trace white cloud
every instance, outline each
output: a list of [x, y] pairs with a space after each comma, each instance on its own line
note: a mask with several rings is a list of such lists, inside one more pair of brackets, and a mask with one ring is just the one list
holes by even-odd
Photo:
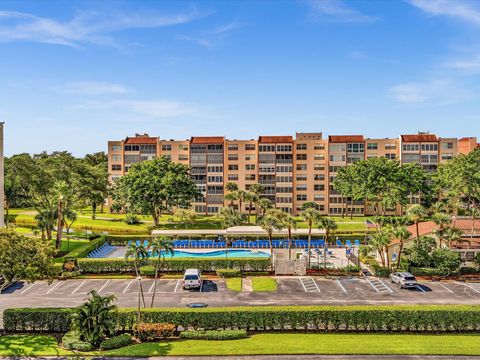
[[470, 99], [472, 96], [471, 92], [463, 88], [459, 85], [448, 79], [435, 79], [427, 82], [415, 82], [399, 84], [390, 88], [390, 93], [394, 100], [401, 103], [420, 104], [427, 104], [444, 105], [462, 102]]
[[211, 40], [205, 38], [199, 37], [195, 37], [184, 35], [179, 35], [178, 34], [177, 39], [181, 40], [195, 43], [203, 47], [209, 48], [213, 46]]
[[0, 10], [0, 42], [27, 41], [78, 47], [86, 43], [108, 46], [116, 46], [114, 39], [109, 34], [128, 29], [135, 29], [156, 28], [188, 23], [209, 14], [199, 12], [197, 8], [193, 7], [185, 13], [172, 14], [138, 13], [131, 13], [127, 14], [118, 12], [100, 14], [93, 12], [80, 12], [68, 21], [61, 21], [50, 18], [40, 17], [32, 14]]
[[99, 110], [119, 110], [123, 113], [127, 112], [144, 117], [156, 119], [163, 119], [176, 118], [184, 116], [197, 117], [202, 117], [208, 115], [201, 109], [194, 105], [182, 102], [164, 99], [150, 100], [141, 100], [134, 99], [130, 100], [117, 100], [102, 102], [87, 102], [76, 106], [77, 108]]
[[90, 95], [113, 94], [124, 94], [130, 92], [124, 85], [120, 84], [104, 82], [88, 81], [80, 81], [78, 82], [72, 82], [65, 85], [59, 88], [60, 90], [68, 93], [83, 94]]
[[241, 24], [235, 21], [226, 24], [218, 27], [212, 30], [203, 32], [200, 36], [178, 35], [176, 39], [192, 42], [203, 47], [210, 48], [212, 47], [221, 40], [226, 38], [231, 32], [236, 30], [242, 26]]
[[458, 59], [449, 61], [444, 65], [446, 66], [455, 69], [460, 70], [468, 74], [473, 74], [480, 73], [480, 55], [477, 55], [473, 57], [468, 59]]
[[314, 20], [321, 21], [343, 22], [350, 23], [361, 23], [372, 22], [379, 19], [376, 17], [367, 15], [346, 5], [342, 0], [307, 0], [306, 3], [310, 6], [311, 10], [309, 14], [309, 17]]
[[449, 17], [472, 24], [476, 26], [480, 26], [480, 6], [478, 6], [480, 2], [476, 1], [454, 0], [408, 0], [409, 3], [432, 16], [444, 16]]

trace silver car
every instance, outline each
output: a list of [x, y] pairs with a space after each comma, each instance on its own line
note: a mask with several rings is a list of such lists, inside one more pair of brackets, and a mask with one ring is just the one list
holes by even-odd
[[390, 275], [391, 282], [394, 283], [398, 284], [402, 289], [405, 288], [416, 288], [418, 285], [417, 281], [414, 275], [408, 272], [395, 272]]

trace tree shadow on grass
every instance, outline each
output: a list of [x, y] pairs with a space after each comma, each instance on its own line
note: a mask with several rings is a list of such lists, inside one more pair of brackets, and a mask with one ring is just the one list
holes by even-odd
[[0, 356], [30, 356], [41, 355], [56, 356], [61, 355], [55, 338], [51, 336], [41, 336], [19, 335], [0, 336]]

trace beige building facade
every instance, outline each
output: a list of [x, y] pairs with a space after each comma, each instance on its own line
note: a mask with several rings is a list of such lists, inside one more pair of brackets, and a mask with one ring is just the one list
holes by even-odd
[[[166, 156], [172, 160], [189, 166], [192, 177], [201, 194], [192, 205], [193, 209], [199, 213], [215, 214], [224, 206], [228, 205], [224, 198], [226, 193], [225, 184], [229, 182], [235, 182], [241, 190], [249, 190], [250, 185], [258, 183], [262, 185], [264, 190], [262, 196], [271, 200], [276, 207], [294, 215], [300, 214], [302, 206], [305, 202], [315, 202], [323, 215], [371, 215], [373, 210], [364, 202], [343, 198], [332, 186], [340, 168], [352, 165], [357, 161], [373, 157], [384, 157], [404, 163], [418, 163], [427, 171], [436, 171], [438, 165], [449, 160], [460, 153], [468, 153], [478, 146], [476, 138], [441, 138], [429, 133], [424, 133], [401, 135], [397, 138], [370, 139], [360, 135], [333, 135], [324, 138], [322, 132], [317, 133], [297, 133], [293, 136], [261, 136], [257, 139], [243, 140], [230, 139], [220, 136], [192, 137], [186, 140], [166, 140], [144, 134], [137, 134], [124, 140], [108, 142], [109, 179], [113, 182], [128, 171], [132, 164], [160, 156]], [[241, 212], [248, 212], [250, 204], [243, 202]], [[402, 209], [390, 209], [387, 213], [391, 214], [400, 213]]]

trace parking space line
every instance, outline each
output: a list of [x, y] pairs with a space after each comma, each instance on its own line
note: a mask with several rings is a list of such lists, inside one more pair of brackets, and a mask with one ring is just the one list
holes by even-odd
[[203, 288], [203, 284], [204, 282], [205, 281], [201, 280], [201, 283], [199, 291], [201, 293]]
[[393, 293], [393, 290], [386, 285], [382, 280], [378, 279], [379, 282], [391, 293]]
[[378, 288], [371, 282], [373, 281], [370, 281], [367, 277], [366, 279], [371, 286], [378, 292], [380, 292]]
[[156, 283], [156, 281], [155, 279], [148, 291], [149, 294], [152, 293], [154, 287]]
[[438, 284], [443, 288], [449, 292], [453, 294], [455, 293], [450, 289], [444, 285], [439, 282]]
[[46, 292], [46, 294], [50, 294], [51, 290], [52, 291], [59, 286], [62, 282], [58, 281], [60, 282], [56, 282], [58, 283], [56, 284]]
[[175, 285], [174, 293], [176, 293], [180, 283], [180, 280], [177, 280], [176, 287]]
[[470, 285], [466, 283], [463, 284], [475, 292], [480, 294], [480, 291], [476, 289]]
[[425, 291], [421, 286], [417, 284], [416, 287], [418, 289], [423, 293], [425, 293]]
[[340, 280], [336, 280], [337, 283], [340, 287], [344, 293], [347, 293], [348, 292], [345, 287], [341, 284]]
[[130, 280], [124, 289], [122, 293], [123, 294], [125, 294], [128, 289], [132, 283], [133, 282], [133, 278], [132, 280]]
[[99, 294], [106, 286], [110, 281], [111, 280], [107, 280], [103, 285], [98, 291]]
[[306, 279], [305, 277], [299, 279], [302, 284], [304, 288], [305, 292], [321, 292], [321, 291], [318, 285], [313, 278], [307, 277]]
[[299, 279], [298, 279], [304, 289], [305, 292], [307, 292], [307, 290], [302, 280], [301, 279], [300, 277]]
[[36, 282], [33, 283], [28, 287], [21, 292], [20, 294], [24, 295], [22, 294], [24, 294], [35, 285], [38, 283]]
[[83, 282], [72, 291], [72, 294], [75, 294], [86, 282], [86, 280], [83, 281]]

